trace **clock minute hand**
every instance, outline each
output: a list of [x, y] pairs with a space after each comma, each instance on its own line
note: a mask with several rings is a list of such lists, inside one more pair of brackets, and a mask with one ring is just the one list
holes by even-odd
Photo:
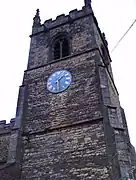
[[61, 77], [60, 76], [58, 80], [60, 80], [64, 77], [64, 73]]
[[60, 80], [64, 77], [64, 74], [62, 75], [56, 80], [55, 84], [57, 85], [57, 88], [59, 91], [60, 87], [60, 82], [59, 84]]

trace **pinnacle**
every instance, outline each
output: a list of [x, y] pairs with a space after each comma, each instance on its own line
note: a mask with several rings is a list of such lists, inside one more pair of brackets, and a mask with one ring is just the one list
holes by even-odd
[[34, 22], [33, 23], [33, 28], [35, 25], [35, 27], [40, 25], [41, 20], [40, 17], [40, 12], [38, 8], [36, 11], [36, 14], [34, 18], [33, 17]]
[[91, 7], [91, 0], [84, 0], [85, 6], [86, 7]]
[[36, 16], [39, 16], [40, 10], [38, 8], [36, 11]]

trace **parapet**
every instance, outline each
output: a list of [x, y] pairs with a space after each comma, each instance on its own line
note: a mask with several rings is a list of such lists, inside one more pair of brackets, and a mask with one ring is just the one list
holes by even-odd
[[14, 118], [9, 121], [11, 122], [6, 124], [6, 120], [1, 120], [0, 123], [0, 136], [1, 134], [10, 133], [15, 123], [15, 118]]
[[62, 14], [58, 16], [57, 16], [55, 20], [51, 19], [46, 20], [44, 23], [45, 24], [40, 25], [36, 27], [33, 27], [33, 29], [32, 34], [34, 35], [36, 33], [43, 32], [41, 31], [46, 31], [48, 30], [56, 27], [67, 23], [71, 23], [76, 20], [83, 17], [88, 15], [92, 13], [93, 12], [91, 7], [82, 7], [82, 9], [80, 10], [75, 9], [71, 11], [70, 11], [68, 15]]
[[49, 29], [57, 26], [68, 22], [68, 21], [72, 21], [71, 22], [75, 20], [91, 13], [92, 13], [92, 9], [84, 7], [81, 9], [83, 10], [79, 10], [75, 9], [71, 11], [70, 11], [68, 15], [62, 14], [58, 16], [57, 16], [55, 20], [50, 19], [45, 21], [44, 23], [45, 27], [49, 28]]

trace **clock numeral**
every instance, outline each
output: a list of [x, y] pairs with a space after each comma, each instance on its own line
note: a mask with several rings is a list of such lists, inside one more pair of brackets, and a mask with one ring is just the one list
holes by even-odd
[[53, 91], [57, 90], [55, 89], [57, 88], [53, 87]]
[[71, 79], [69, 78], [71, 77], [66, 77], [67, 80]]
[[51, 84], [47, 86], [49, 87], [47, 88], [52, 89], [52, 85]]
[[49, 83], [46, 85], [50, 86], [51, 84], [51, 82], [47, 82]]
[[69, 84], [69, 82], [67, 81], [65, 81], [65, 84]]

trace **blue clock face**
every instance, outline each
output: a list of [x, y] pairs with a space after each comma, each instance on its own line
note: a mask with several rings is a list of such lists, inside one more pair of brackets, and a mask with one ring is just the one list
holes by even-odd
[[59, 70], [61, 71], [58, 71], [52, 74], [48, 79], [47, 84], [47, 88], [50, 92], [54, 93], [58, 93], [63, 91], [68, 88], [70, 84], [72, 79], [71, 76], [71, 75], [68, 71], [64, 70]]

